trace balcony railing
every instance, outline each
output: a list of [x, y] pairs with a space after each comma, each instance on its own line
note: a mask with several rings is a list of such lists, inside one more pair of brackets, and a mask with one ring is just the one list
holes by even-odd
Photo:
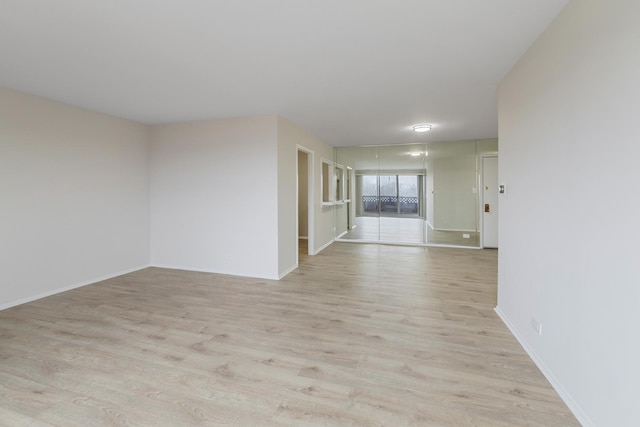
[[392, 196], [366, 196], [362, 196], [362, 204], [364, 212], [369, 213], [389, 213], [412, 214], [418, 214], [418, 197]]

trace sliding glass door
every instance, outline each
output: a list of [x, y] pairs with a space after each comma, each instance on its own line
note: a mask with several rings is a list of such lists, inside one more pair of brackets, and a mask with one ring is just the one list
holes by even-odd
[[388, 216], [397, 214], [398, 210], [397, 178], [395, 175], [381, 175], [379, 178], [379, 195], [380, 214]]
[[364, 215], [373, 216], [394, 216], [417, 217], [421, 216], [421, 211], [420, 207], [423, 199], [423, 195], [420, 189], [423, 188], [424, 175], [359, 175], [362, 182], [362, 196], [358, 200], [361, 204], [361, 210]]
[[357, 175], [357, 180], [362, 184], [360, 185], [361, 191], [361, 196], [356, 198], [356, 202], [361, 204], [359, 207], [362, 216], [379, 216], [379, 212], [380, 206], [379, 201], [379, 181], [377, 175]]

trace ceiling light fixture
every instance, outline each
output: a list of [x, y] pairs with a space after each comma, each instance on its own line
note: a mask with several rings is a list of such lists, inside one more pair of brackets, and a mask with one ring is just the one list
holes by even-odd
[[409, 155], [413, 157], [417, 157], [423, 154], [420, 152], [410, 152]]
[[421, 124], [413, 126], [413, 130], [416, 132], [426, 132], [432, 129], [432, 125], [428, 124]]

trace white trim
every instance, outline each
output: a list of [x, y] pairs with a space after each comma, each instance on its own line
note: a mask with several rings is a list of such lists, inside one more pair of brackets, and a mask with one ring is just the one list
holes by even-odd
[[299, 266], [300, 265], [296, 264], [295, 265], [291, 267], [287, 270], [279, 275], [278, 281], [279, 280], [283, 278], [290, 273], [297, 269]]
[[432, 243], [428, 243], [424, 246], [431, 247], [454, 248], [461, 249], [471, 249], [476, 250], [483, 249], [477, 246], [472, 246], [454, 245], [444, 244]]
[[482, 248], [475, 246], [450, 245], [446, 244], [426, 243], [405, 242], [399, 241], [382, 241], [378, 240], [354, 239], [342, 239], [336, 238], [336, 241], [341, 242], [347, 243], [362, 244], [373, 244], [386, 245], [399, 246], [422, 247], [440, 247], [444, 248], [467, 249], [472, 249], [477, 250]]
[[[314, 255], [313, 249], [315, 241], [315, 195], [314, 191], [315, 185], [315, 171], [314, 167], [315, 163], [315, 156], [314, 151], [298, 144], [296, 146], [296, 231], [296, 236], [299, 234], [298, 201], [299, 194], [298, 187], [298, 152], [301, 151], [307, 154], [307, 197], [308, 201], [307, 212], [308, 210], [307, 217], [308, 221], [307, 228], [308, 234], [307, 238], [308, 242], [308, 255]], [[299, 251], [298, 238], [296, 241], [296, 264], [299, 264]]]
[[325, 249], [333, 243], [334, 243], [334, 240], [331, 240], [325, 244], [318, 249], [318, 250], [313, 253], [313, 255], [317, 255], [319, 253], [323, 250]]
[[479, 231], [475, 229], [458, 229], [438, 228], [434, 228], [433, 224], [432, 224], [426, 219], [425, 218], [425, 222], [427, 226], [427, 227], [435, 231], [443, 231], [464, 232], [472, 232], [474, 233]]
[[494, 310], [499, 317], [517, 340], [525, 351], [536, 365], [552, 386], [573, 414], [582, 425], [587, 427], [595, 425], [572, 397], [542, 360], [536, 353], [527, 343], [523, 336], [521, 336], [515, 326], [509, 320], [500, 307], [496, 306]]
[[[300, 222], [299, 213], [300, 209], [299, 204], [299, 192], [300, 194], [299, 185], [299, 155], [300, 151], [296, 146], [295, 167], [295, 177], [296, 175], [295, 186], [295, 234], [297, 238], [295, 244], [295, 253], [296, 251], [295, 260], [296, 264], [300, 263], [299, 262], [299, 220]], [[308, 198], [308, 192], [307, 195]]]
[[210, 270], [185, 266], [166, 264], [155, 264], [150, 266], [152, 267], [161, 268], [175, 270], [180, 270], [196, 272], [208, 273], [222, 275], [234, 276], [251, 278], [273, 280], [279, 280], [278, 275], [258, 275], [248, 274], [245, 272], [237, 272], [221, 270]]
[[121, 271], [116, 273], [98, 277], [84, 281], [68, 286], [35, 295], [0, 305], [0, 311], [40, 299], [82, 287], [127, 274], [151, 267], [152, 266], [148, 264]]
[[443, 231], [462, 232], [478, 232], [478, 230], [472, 229], [454, 229], [442, 228], [438, 228], [436, 229], [431, 226], [430, 226], [432, 230], [437, 231]]
[[389, 175], [410, 176], [418, 175], [422, 176], [426, 176], [427, 172], [426, 168], [421, 169], [410, 169], [406, 170], [400, 169], [372, 169], [356, 170], [355, 173], [357, 175], [368, 175], [385, 176]]
[[347, 234], [348, 234], [348, 230], [346, 230], [343, 232], [335, 238], [337, 240], [341, 238], [343, 236]]

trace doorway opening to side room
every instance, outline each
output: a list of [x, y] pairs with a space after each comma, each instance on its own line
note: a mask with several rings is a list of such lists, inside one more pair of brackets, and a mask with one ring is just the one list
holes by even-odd
[[299, 145], [297, 151], [297, 250], [297, 263], [299, 263], [299, 255], [313, 255], [314, 247], [313, 182], [314, 180], [313, 169], [313, 152]]

